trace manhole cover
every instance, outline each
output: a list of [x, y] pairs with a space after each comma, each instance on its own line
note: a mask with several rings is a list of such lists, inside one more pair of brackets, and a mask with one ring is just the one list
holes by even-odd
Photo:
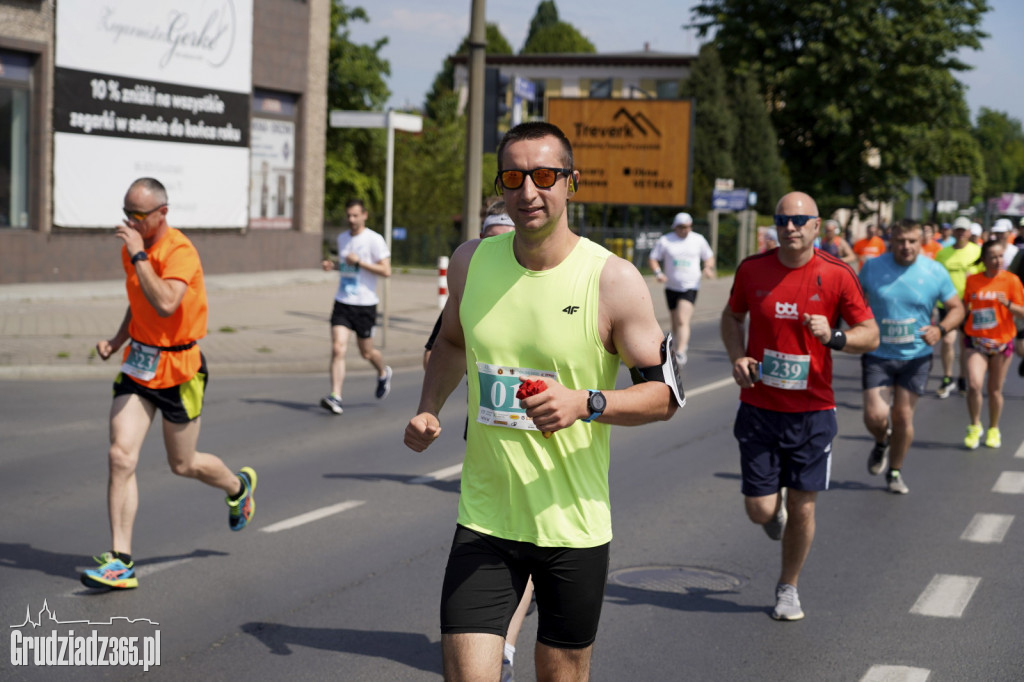
[[686, 594], [692, 592], [737, 592], [750, 581], [743, 576], [722, 571], [700, 567], [678, 566], [650, 566], [627, 568], [614, 571], [609, 575], [609, 581], [618, 585], [638, 589]]

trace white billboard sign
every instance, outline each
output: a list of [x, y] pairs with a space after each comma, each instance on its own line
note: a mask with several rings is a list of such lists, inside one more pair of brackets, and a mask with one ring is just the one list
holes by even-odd
[[106, 0], [100, 3], [83, 0], [65, 0], [57, 4], [54, 105], [54, 225], [66, 227], [108, 227], [119, 221], [120, 203], [129, 183], [139, 176], [153, 176], [168, 186], [171, 224], [177, 227], [246, 227], [248, 223], [251, 69], [252, 60], [253, 0]]

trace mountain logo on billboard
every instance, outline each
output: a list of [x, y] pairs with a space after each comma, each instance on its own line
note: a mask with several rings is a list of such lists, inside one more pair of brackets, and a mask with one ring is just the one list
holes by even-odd
[[661, 137], [661, 132], [646, 116], [642, 111], [635, 114], [631, 114], [623, 107], [618, 110], [613, 117], [613, 120], [617, 120], [621, 117], [625, 117], [631, 124], [645, 136], [648, 135], [647, 127], [659, 137]]
[[203, 14], [193, 15], [184, 10], [172, 10], [157, 21], [150, 22], [145, 14], [138, 17], [116, 17], [116, 9], [108, 6], [100, 20], [103, 31], [112, 34], [114, 43], [129, 39], [150, 41], [168, 47], [160, 57], [159, 65], [164, 68], [174, 60], [201, 60], [215, 68], [223, 65], [229, 58], [236, 40], [237, 21], [233, 0], [224, 0], [221, 6], [203, 10]]

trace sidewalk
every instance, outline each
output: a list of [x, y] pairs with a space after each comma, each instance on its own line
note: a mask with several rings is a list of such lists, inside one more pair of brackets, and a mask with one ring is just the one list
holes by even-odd
[[[200, 342], [213, 376], [282, 373], [327, 373], [330, 350], [328, 319], [339, 274], [311, 269], [305, 270], [206, 276], [210, 310], [208, 335]], [[120, 353], [106, 363], [95, 356], [95, 342], [114, 335], [128, 306], [122, 280], [80, 283], [0, 285], [0, 380], [114, 378]], [[398, 268], [387, 283], [390, 295], [387, 329], [377, 329], [376, 342], [382, 346], [386, 363], [395, 368], [421, 368], [423, 346], [439, 314], [436, 271]], [[718, 319], [727, 299], [732, 277], [703, 282], [693, 322]], [[669, 318], [662, 286], [651, 277], [647, 278], [659, 323], [667, 330]], [[348, 358], [351, 374], [369, 373], [371, 369], [350, 343]]]

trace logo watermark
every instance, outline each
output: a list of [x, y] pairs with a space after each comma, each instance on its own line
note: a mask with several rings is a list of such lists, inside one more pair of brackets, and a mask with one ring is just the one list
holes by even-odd
[[64, 666], [141, 666], [144, 672], [160, 664], [160, 629], [154, 629], [152, 635], [130, 636], [103, 635], [97, 631], [96, 626], [134, 625], [139, 624], [156, 626], [160, 624], [145, 618], [112, 617], [107, 621], [94, 622], [89, 620], [60, 621], [45, 601], [34, 621], [30, 606], [26, 606], [26, 615], [23, 624], [11, 625], [10, 646], [12, 666], [34, 666], [41, 667]]

